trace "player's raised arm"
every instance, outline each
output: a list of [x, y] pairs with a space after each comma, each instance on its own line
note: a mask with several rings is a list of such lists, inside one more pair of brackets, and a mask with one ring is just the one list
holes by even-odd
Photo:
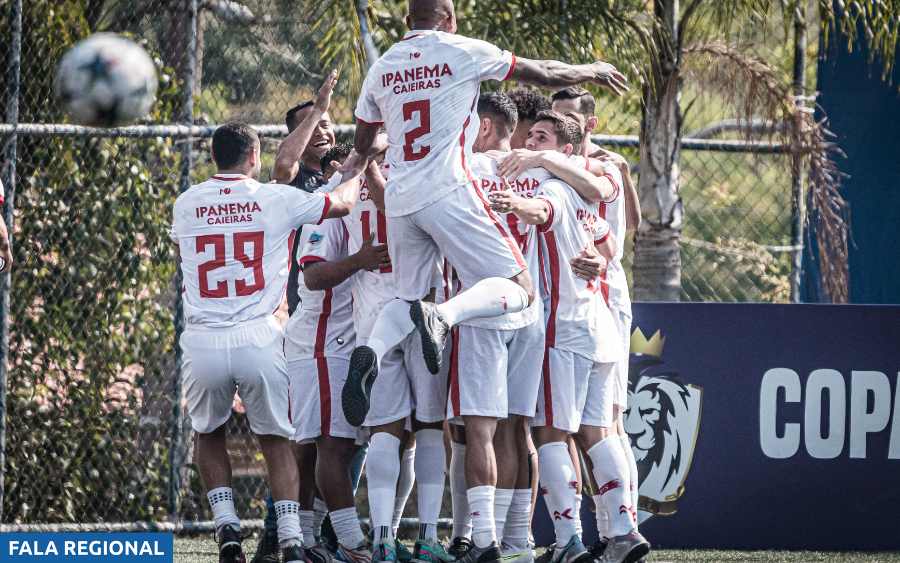
[[280, 145], [277, 153], [273, 171], [273, 177], [278, 183], [287, 184], [291, 182], [297, 174], [299, 167], [299, 161], [320, 121], [329, 108], [332, 94], [338, 78], [338, 70], [332, 70], [326, 78], [318, 93], [311, 109], [300, 123], [285, 139]]
[[359, 198], [361, 184], [361, 180], [358, 173], [352, 176], [343, 175], [341, 182], [333, 191], [326, 195], [328, 199], [328, 205], [323, 217], [326, 218], [335, 218], [342, 217], [350, 213]]
[[560, 88], [587, 83], [593, 83], [605, 88], [615, 94], [620, 95], [629, 90], [625, 76], [609, 63], [599, 61], [589, 64], [574, 65], [554, 60], [537, 60], [521, 58], [517, 58], [511, 75], [511, 79], [546, 88]]

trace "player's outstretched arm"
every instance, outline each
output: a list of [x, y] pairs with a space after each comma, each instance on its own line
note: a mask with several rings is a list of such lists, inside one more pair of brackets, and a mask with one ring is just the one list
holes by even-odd
[[328, 194], [330, 205], [325, 214], [324, 218], [337, 218], [345, 216], [351, 212], [359, 197], [361, 183], [358, 172], [355, 176], [342, 176], [342, 181], [335, 189]]
[[605, 88], [615, 94], [620, 95], [629, 90], [625, 76], [612, 65], [601, 61], [589, 64], [574, 65], [554, 60], [538, 60], [517, 58], [511, 79], [546, 88], [560, 88], [587, 83], [593, 83]]
[[311, 110], [307, 114], [303, 120], [285, 139], [279, 147], [274, 166], [273, 177], [278, 183], [286, 184], [293, 180], [299, 169], [299, 161], [324, 113], [328, 111], [332, 93], [338, 77], [338, 70], [332, 70], [320, 88]]
[[373, 245], [373, 239], [371, 235], [363, 244], [358, 252], [340, 260], [332, 261], [315, 262], [308, 264], [304, 268], [304, 282], [308, 289], [316, 291], [334, 288], [360, 270], [374, 270], [391, 266], [386, 245]]
[[546, 200], [538, 198], [525, 198], [516, 194], [510, 190], [495, 192], [490, 192], [489, 197], [491, 204], [491, 208], [495, 211], [502, 213], [512, 213], [519, 217], [522, 222], [533, 225], [543, 225], [549, 221], [551, 216], [550, 204]]
[[532, 168], [543, 167], [551, 174], [569, 185], [585, 200], [593, 203], [610, 201], [615, 197], [617, 188], [609, 178], [601, 174], [597, 174], [578, 165], [563, 153], [551, 150], [543, 151], [530, 151], [526, 149], [515, 149], [504, 159], [499, 168], [500, 175], [505, 177], [516, 178], [524, 171]]
[[370, 160], [365, 171], [365, 175], [369, 196], [375, 204], [377, 209], [381, 211], [385, 210], [384, 201], [384, 193], [386, 181], [379, 167], [378, 163], [374, 160]]

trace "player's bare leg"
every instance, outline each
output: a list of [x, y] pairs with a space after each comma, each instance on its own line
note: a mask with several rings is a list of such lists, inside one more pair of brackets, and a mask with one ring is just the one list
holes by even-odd
[[[649, 553], [650, 545], [636, 530], [636, 508], [632, 505], [628, 464], [619, 436], [606, 427], [582, 425], [576, 437], [582, 449], [586, 451], [592, 462], [594, 476], [599, 486], [598, 492], [608, 517], [608, 534], [610, 539], [599, 562], [604, 563], [619, 563], [625, 561], [636, 561]], [[602, 523], [598, 516], [598, 527]]]
[[467, 454], [465, 428], [456, 424], [448, 424], [451, 441], [451, 457], [449, 472], [453, 526], [452, 531], [452, 539], [449, 552], [460, 560], [472, 546], [471, 538], [472, 526], [467, 496], [467, 484], [465, 471]]
[[353, 495], [353, 487], [349, 470], [350, 464], [358, 448], [351, 439], [328, 436], [321, 436], [316, 440], [317, 456], [315, 471], [317, 485], [329, 509], [329, 514], [338, 542], [336, 559], [350, 563], [370, 561], [371, 554], [365, 545], [365, 538], [360, 526]]
[[220, 561], [243, 561], [243, 554], [241, 544], [240, 521], [235, 510], [231, 483], [232, 477], [230, 461], [228, 456], [225, 424], [210, 433], [197, 433], [197, 462], [201, 478], [207, 490], [207, 495], [214, 516], [220, 552]]
[[312, 546], [318, 543], [317, 535], [319, 531], [316, 525], [315, 506], [317, 494], [316, 476], [317, 449], [315, 443], [306, 443], [302, 444], [294, 444], [294, 454], [296, 461], [300, 483], [298, 500], [301, 508], [300, 513], [301, 529], [303, 536], [303, 543], [307, 546]]
[[373, 531], [373, 561], [396, 561], [396, 548], [392, 525], [398, 479], [400, 472], [400, 453], [405, 421], [401, 419], [392, 423], [373, 427], [371, 431], [367, 469], [368, 489], [371, 522]]
[[270, 489], [275, 503], [279, 542], [284, 562], [302, 561], [305, 557], [301, 548], [302, 544], [299, 515], [299, 475], [290, 440], [281, 436], [257, 435], [258, 440], [267, 465]]
[[499, 560], [501, 555], [497, 541], [494, 518], [494, 500], [497, 481], [497, 465], [493, 442], [497, 426], [497, 419], [492, 417], [478, 416], [463, 416], [466, 436], [466, 465], [465, 469], [469, 510], [472, 520], [472, 536], [473, 546], [462, 560], [467, 563], [494, 561]]
[[437, 374], [439, 372], [443, 350], [452, 327], [471, 319], [495, 317], [519, 312], [527, 308], [534, 298], [535, 293], [531, 277], [527, 269], [509, 279], [496, 277], [483, 279], [454, 297], [438, 305], [419, 301], [411, 303], [410, 316], [421, 336], [423, 352], [426, 365], [431, 373]]
[[576, 496], [578, 487], [578, 474], [569, 451], [569, 433], [564, 430], [548, 426], [534, 428], [534, 438], [538, 453], [541, 470], [540, 480], [541, 488], [544, 493], [544, 499], [553, 522], [556, 539], [556, 547], [550, 561], [568, 563], [586, 563], [593, 558], [583, 545], [577, 531], [576, 521], [578, 517]]

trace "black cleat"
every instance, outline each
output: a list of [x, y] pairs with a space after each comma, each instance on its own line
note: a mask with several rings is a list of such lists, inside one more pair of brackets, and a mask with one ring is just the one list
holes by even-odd
[[636, 531], [634, 531], [628, 534], [611, 538], [602, 556], [598, 561], [601, 563], [636, 563], [650, 553], [651, 546], [643, 536]]
[[433, 374], [439, 374], [442, 359], [442, 355], [450, 329], [448, 325], [436, 310], [436, 305], [429, 302], [416, 301], [411, 303], [410, 310], [410, 317], [421, 337], [422, 349], [425, 363], [429, 371]]
[[589, 551], [594, 558], [599, 560], [606, 548], [608, 544], [609, 540], [605, 538], [601, 538], [589, 548]]
[[496, 542], [492, 542], [488, 547], [480, 548], [473, 544], [463, 557], [458, 559], [458, 563], [499, 563], [502, 556], [499, 548]]
[[462, 559], [474, 545], [470, 539], [465, 537], [455, 537], [447, 551], [450, 555], [454, 556], [457, 560]]
[[240, 531], [231, 526], [226, 525], [220, 531], [218, 535], [219, 553], [219, 563], [246, 563], [245, 555], [242, 550], [242, 537]]
[[378, 373], [377, 361], [374, 350], [367, 346], [361, 346], [354, 349], [351, 355], [347, 379], [342, 390], [342, 408], [347, 421], [353, 426], [362, 426], [369, 411], [371, 390]]
[[259, 537], [255, 554], [250, 563], [279, 563], [279, 546], [277, 530], [264, 530]]

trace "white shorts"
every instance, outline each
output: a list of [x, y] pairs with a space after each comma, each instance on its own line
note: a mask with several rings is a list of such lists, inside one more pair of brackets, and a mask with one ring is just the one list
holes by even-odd
[[445, 351], [445, 357], [439, 375], [431, 374], [425, 365], [421, 345], [421, 339], [416, 331], [398, 346], [390, 350], [382, 359], [378, 376], [374, 383], [370, 397], [370, 409], [364, 424], [367, 427], [384, 425], [414, 415], [415, 420], [425, 423], [439, 422], [444, 420], [447, 400], [447, 377], [449, 370], [449, 345]]
[[540, 382], [544, 343], [543, 323], [535, 322], [521, 329], [511, 330], [490, 329], [461, 325], [456, 328], [452, 336], [453, 352], [450, 362], [450, 398], [447, 409], [447, 417], [451, 419], [469, 415], [505, 418], [509, 415], [534, 417]]
[[627, 407], [627, 403], [629, 379], [630, 337], [632, 318], [628, 311], [611, 309], [612, 316], [622, 342], [624, 349], [624, 355], [616, 364], [614, 372], [614, 404], [623, 410]]
[[455, 268], [463, 287], [471, 287], [477, 282], [490, 277], [512, 278], [527, 267], [520, 250], [505, 226], [490, 208], [486, 198], [479, 188], [468, 184], [456, 189], [434, 203], [412, 214], [388, 218], [388, 242], [397, 294], [399, 298], [409, 301], [420, 299], [429, 293], [432, 286], [433, 265], [446, 258]]
[[229, 328], [208, 328], [194, 325], [187, 328], [181, 336], [180, 343], [183, 353], [182, 375], [186, 400], [193, 430], [199, 433], [210, 433], [225, 424], [231, 416], [233, 400], [236, 390], [243, 402], [251, 429], [256, 435], [272, 435], [290, 438], [294, 433], [289, 417], [289, 384], [283, 347], [283, 330], [274, 315], [260, 319]]
[[543, 364], [542, 376], [535, 417], [532, 422], [532, 427], [549, 426], [574, 434], [579, 429], [588, 391], [593, 361], [575, 353], [550, 347], [546, 349]]
[[597, 426], [609, 429], [613, 423], [613, 406], [617, 385], [615, 373], [619, 362], [612, 362], [608, 363], [594, 363], [591, 370], [588, 383], [586, 396], [581, 419], [581, 425]]
[[351, 425], [345, 418], [341, 402], [341, 393], [348, 374], [349, 360], [341, 358], [322, 358], [298, 359], [288, 362], [288, 372], [291, 384], [290, 400], [292, 420], [294, 428], [293, 439], [298, 442], [304, 442], [315, 439], [321, 436], [353, 439], [357, 439], [359, 434], [358, 428]]

